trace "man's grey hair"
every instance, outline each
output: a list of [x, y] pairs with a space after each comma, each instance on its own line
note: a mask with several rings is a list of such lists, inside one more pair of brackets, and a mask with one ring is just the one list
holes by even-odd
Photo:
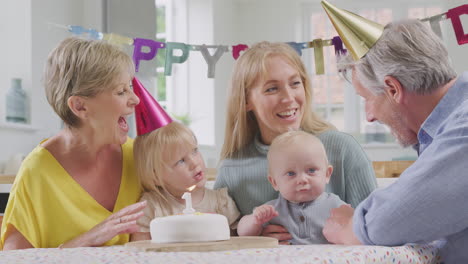
[[384, 80], [384, 76], [391, 76], [397, 79], [407, 91], [419, 94], [429, 94], [456, 77], [456, 73], [452, 66], [446, 48], [438, 36], [427, 26], [418, 20], [405, 20], [397, 22], [391, 23], [384, 27], [384, 31], [381, 37], [365, 56], [358, 61], [354, 62], [349, 54], [339, 59], [338, 67], [340, 71], [346, 75], [346, 71], [350, 69], [354, 70], [359, 81], [364, 84], [373, 94], [379, 94], [383, 92], [385, 87]]

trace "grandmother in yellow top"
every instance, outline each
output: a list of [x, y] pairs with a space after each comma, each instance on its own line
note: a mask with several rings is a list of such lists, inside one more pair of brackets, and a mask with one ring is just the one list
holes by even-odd
[[140, 193], [133, 162], [133, 141], [127, 137], [128, 129], [126, 118], [134, 112], [134, 108], [140, 101], [131, 88], [131, 83], [134, 73], [134, 66], [130, 57], [118, 48], [100, 41], [91, 41], [74, 38], [66, 38], [50, 54], [45, 68], [44, 82], [47, 99], [52, 107], [64, 123], [64, 127], [58, 134], [41, 142], [24, 160], [12, 188], [2, 224], [0, 245], [4, 250], [37, 247], [73, 247], [123, 244], [129, 240], [129, 234], [138, 231], [136, 220], [143, 215], [142, 210], [147, 203], [137, 203]]

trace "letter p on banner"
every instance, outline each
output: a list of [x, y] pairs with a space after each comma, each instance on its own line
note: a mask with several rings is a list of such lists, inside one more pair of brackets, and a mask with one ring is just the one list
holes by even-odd
[[[172, 72], [172, 64], [175, 63], [184, 63], [187, 59], [189, 55], [189, 46], [183, 43], [171, 42], [167, 42], [166, 45], [166, 54], [165, 71], [165, 75], [167, 76], [171, 76]], [[182, 55], [180, 56], [175, 56], [173, 53], [173, 49], [177, 49], [182, 50]]]

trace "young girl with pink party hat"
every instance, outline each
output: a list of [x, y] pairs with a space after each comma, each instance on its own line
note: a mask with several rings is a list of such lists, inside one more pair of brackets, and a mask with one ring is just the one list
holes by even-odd
[[136, 170], [143, 190], [141, 201], [146, 200], [148, 205], [144, 210], [144, 216], [137, 221], [140, 227], [140, 232], [132, 234], [131, 240], [151, 240], [149, 225], [154, 218], [177, 214], [181, 214], [185, 208], [185, 202], [182, 198], [183, 194], [191, 187], [195, 186], [191, 193], [192, 201], [195, 211], [205, 213], [216, 213], [226, 216], [231, 228], [235, 228], [240, 214], [233, 200], [229, 196], [226, 188], [215, 190], [205, 188], [206, 179], [205, 174], [205, 164], [202, 156], [198, 149], [196, 137], [190, 129], [184, 125], [171, 119], [140, 83], [137, 79], [133, 79], [133, 86], [134, 92], [141, 99], [135, 110], [138, 135], [134, 142], [134, 157]]

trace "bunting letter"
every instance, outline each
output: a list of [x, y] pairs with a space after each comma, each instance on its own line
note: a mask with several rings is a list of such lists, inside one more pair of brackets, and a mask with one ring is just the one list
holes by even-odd
[[314, 51], [315, 65], [316, 74], [319, 75], [324, 74], [324, 58], [323, 47], [323, 43], [322, 39], [314, 39], [313, 42]]
[[301, 43], [291, 42], [287, 42], [287, 44], [288, 44], [293, 48], [294, 48], [299, 55], [300, 56], [302, 56], [302, 49], [305, 49], [303, 48], [308, 47], [308, 43]]
[[[218, 45], [220, 46], [209, 46], [202, 44], [199, 49], [208, 65], [208, 72], [207, 77], [210, 78], [214, 78], [215, 74], [215, 68], [216, 64], [220, 58], [223, 54], [223, 53], [228, 51], [228, 47], [226, 46]], [[213, 56], [209, 53], [208, 48], [217, 48]]]
[[[166, 43], [166, 56], [165, 71], [165, 75], [167, 76], [171, 76], [172, 72], [172, 64], [175, 63], [182, 63], [186, 61], [189, 55], [189, 46], [183, 43], [173, 42], [170, 42]], [[173, 55], [173, 51], [174, 49], [178, 49], [182, 51], [182, 55], [181, 56], [177, 56]]]
[[337, 56], [341, 55], [345, 55], [347, 51], [343, 48], [343, 44], [341, 38], [338, 36], [334, 36], [332, 40], [332, 45], [334, 46], [335, 50], [335, 55]]
[[432, 31], [442, 39], [442, 33], [441, 29], [440, 22], [442, 19], [444, 15], [444, 14], [436, 16], [430, 18], [429, 21]]
[[242, 44], [237, 44], [239, 45], [232, 46], [232, 54], [234, 59], [237, 60], [240, 55], [240, 52], [245, 50], [248, 49], [248, 45]]
[[[152, 60], [156, 55], [159, 48], [164, 48], [165, 44], [161, 42], [157, 42], [149, 39], [135, 38], [134, 41], [134, 47], [133, 58], [135, 66], [135, 71], [138, 72], [139, 68], [140, 60]], [[146, 53], [142, 51], [142, 46], [146, 46], [150, 48], [150, 51]]]
[[468, 34], [464, 34], [463, 26], [460, 19], [460, 15], [467, 14], [468, 14], [468, 4], [466, 4], [449, 10], [446, 14], [447, 18], [450, 18], [454, 29], [458, 44], [460, 45], [468, 43]]

